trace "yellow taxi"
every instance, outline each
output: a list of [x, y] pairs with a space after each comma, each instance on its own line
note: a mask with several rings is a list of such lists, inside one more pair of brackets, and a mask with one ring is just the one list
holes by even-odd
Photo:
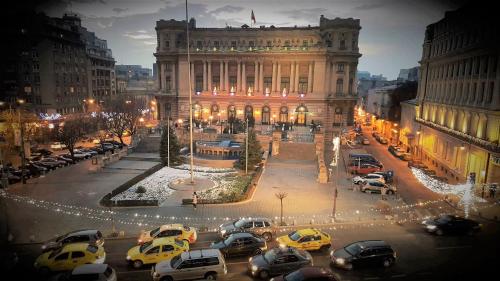
[[317, 229], [311, 228], [303, 229], [291, 232], [287, 235], [281, 236], [276, 239], [280, 246], [280, 247], [284, 247], [288, 246], [303, 250], [328, 250], [331, 245], [331, 237], [326, 233]]
[[159, 227], [150, 231], [142, 231], [138, 239], [138, 244], [142, 244], [154, 240], [152, 239], [169, 237], [178, 239], [179, 240], [185, 240], [192, 244], [196, 242], [197, 238], [197, 233], [195, 228], [186, 226], [182, 224], [167, 224]]
[[168, 237], [164, 238], [158, 238], [138, 246], [135, 246], [128, 251], [126, 259], [129, 264], [133, 265], [134, 268], [141, 268], [145, 264], [155, 264], [161, 261], [165, 260], [170, 259], [180, 254], [185, 251], [189, 251], [189, 243], [184, 240], [179, 240], [175, 238]]
[[104, 263], [106, 255], [103, 247], [98, 245], [86, 243], [76, 243], [72, 244], [68, 244], [50, 251], [44, 253], [37, 258], [33, 266], [43, 275], [52, 271], [64, 271], [71, 270], [80, 265], [85, 264], [100, 264]]

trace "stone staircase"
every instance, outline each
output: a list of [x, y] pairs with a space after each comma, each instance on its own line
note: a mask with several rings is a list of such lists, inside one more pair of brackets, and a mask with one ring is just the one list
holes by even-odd
[[275, 158], [282, 160], [297, 160], [316, 161], [315, 143], [299, 143], [285, 142], [281, 142], [279, 146], [279, 153]]
[[155, 135], [147, 135], [142, 137], [140, 141], [134, 149], [134, 152], [143, 153], [158, 153], [159, 151], [160, 144], [161, 140], [161, 135], [157, 134]]

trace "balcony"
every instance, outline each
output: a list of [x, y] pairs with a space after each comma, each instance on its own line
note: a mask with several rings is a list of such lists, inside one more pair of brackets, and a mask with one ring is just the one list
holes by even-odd
[[415, 118], [415, 121], [437, 130], [444, 133], [448, 134], [459, 139], [464, 142], [472, 144], [494, 153], [500, 153], [500, 146], [496, 143], [486, 140], [481, 139], [476, 137], [474, 137], [465, 133], [454, 130], [438, 124], [419, 118]]

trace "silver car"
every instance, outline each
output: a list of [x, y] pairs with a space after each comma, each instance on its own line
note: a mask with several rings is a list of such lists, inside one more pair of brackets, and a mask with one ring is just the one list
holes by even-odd
[[63, 246], [67, 244], [74, 243], [79, 243], [84, 242], [94, 244], [100, 246], [104, 246], [104, 239], [102, 234], [99, 230], [91, 229], [84, 230], [77, 230], [58, 237], [56, 239], [48, 241], [41, 246], [42, 252], [46, 252]]
[[58, 274], [49, 279], [52, 281], [83, 281], [81, 280], [90, 281], [117, 281], [117, 277], [116, 272], [113, 268], [106, 264], [85, 264], [77, 267], [70, 272], [66, 272]]
[[221, 275], [227, 275], [227, 267], [224, 258], [219, 250], [215, 249], [202, 249], [185, 252], [169, 260], [166, 260], [159, 263], [152, 267], [151, 274], [154, 281], [158, 281], [191, 280], [197, 279], [216, 280]]

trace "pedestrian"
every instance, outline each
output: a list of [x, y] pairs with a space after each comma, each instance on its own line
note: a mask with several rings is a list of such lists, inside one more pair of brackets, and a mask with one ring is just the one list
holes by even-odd
[[198, 201], [198, 197], [196, 192], [193, 192], [192, 200], [192, 204], [195, 210], [196, 210]]
[[491, 198], [495, 198], [496, 188], [496, 184], [490, 184], [489, 193], [489, 197]]
[[382, 200], [387, 200], [386, 197], [387, 192], [388, 190], [387, 185], [384, 185], [381, 190], [381, 196]]

